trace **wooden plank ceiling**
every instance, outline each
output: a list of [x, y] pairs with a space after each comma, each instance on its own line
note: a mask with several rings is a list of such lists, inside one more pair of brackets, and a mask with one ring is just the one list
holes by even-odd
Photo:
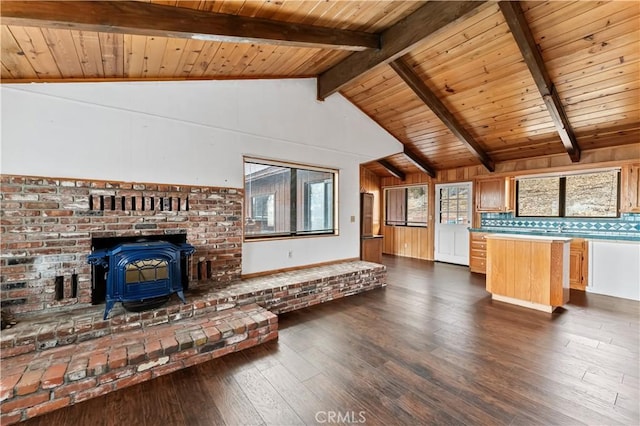
[[318, 77], [318, 98], [339, 92], [404, 144], [406, 151], [366, 166], [381, 176], [441, 170], [481, 164], [491, 171], [497, 162], [564, 153], [577, 163], [581, 151], [640, 142], [640, 3], [635, 1], [589, 2], [576, 1], [526, 2], [309, 1], [151, 1], [141, 2], [1, 2], [1, 76], [3, 82], [157, 80]]

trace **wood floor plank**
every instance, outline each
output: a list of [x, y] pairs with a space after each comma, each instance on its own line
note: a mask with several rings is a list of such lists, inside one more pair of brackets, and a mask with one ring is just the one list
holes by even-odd
[[434, 380], [433, 372], [423, 376], [410, 369], [391, 360], [384, 364], [384, 370], [387, 375], [404, 384], [408, 390], [412, 390], [419, 398], [429, 400], [440, 410], [445, 410], [453, 415], [459, 422], [471, 424], [510, 424], [516, 414], [503, 411], [498, 414], [484, 408], [492, 405], [482, 403], [477, 407], [473, 402], [462, 398], [460, 394], [449, 385], [441, 386], [441, 379]]
[[225, 424], [231, 426], [239, 424], [248, 425], [263, 425], [264, 421], [232, 374], [231, 370], [221, 359], [198, 366], [194, 367], [200, 372], [201, 379], [208, 390], [208, 394], [212, 402], [217, 408]]
[[176, 398], [178, 409], [182, 414], [185, 424], [194, 425], [213, 425], [211, 424], [221, 425], [225, 423], [223, 418], [215, 403], [213, 404], [209, 389], [202, 380], [193, 380], [199, 369], [193, 368], [185, 371], [185, 374], [173, 374], [166, 377], [171, 381], [166, 385], [172, 387], [177, 395], [188, 395], [188, 398]]
[[327, 410], [332, 407], [325, 405], [324, 401], [316, 397], [307, 386], [282, 365], [279, 363], [269, 368], [260, 372], [280, 395], [291, 407], [305, 424], [313, 424], [318, 423], [319, 413]]
[[250, 403], [260, 415], [266, 424], [271, 424], [294, 425], [303, 424], [302, 420], [262, 374], [257, 369], [253, 368], [239, 371], [234, 374], [235, 379], [241, 387], [247, 396]]
[[303, 381], [319, 373], [320, 371], [305, 359], [297, 352], [292, 349], [284, 342], [279, 342], [278, 349], [273, 355], [276, 360], [277, 360], [295, 376], [298, 380]]

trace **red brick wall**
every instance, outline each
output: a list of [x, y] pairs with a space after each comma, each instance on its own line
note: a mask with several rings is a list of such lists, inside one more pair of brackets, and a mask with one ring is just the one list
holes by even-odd
[[[65, 309], [87, 306], [91, 300], [91, 269], [85, 258], [91, 252], [91, 237], [121, 237], [183, 233], [196, 250], [192, 257], [190, 276], [192, 281], [201, 278], [203, 283], [229, 282], [241, 278], [242, 213], [243, 189], [117, 182], [2, 175], [0, 179], [0, 256], [0, 295], [2, 306], [17, 314], [58, 308]], [[56, 280], [64, 282], [64, 298], [56, 300]], [[72, 280], [77, 281], [77, 297], [71, 297]]]

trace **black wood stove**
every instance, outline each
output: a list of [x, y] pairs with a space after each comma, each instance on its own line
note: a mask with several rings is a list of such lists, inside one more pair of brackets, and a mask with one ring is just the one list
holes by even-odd
[[97, 250], [88, 256], [88, 262], [93, 265], [99, 265], [106, 269], [107, 273], [106, 284], [106, 303], [104, 320], [116, 302], [136, 302], [152, 299], [177, 293], [178, 297], [185, 303], [181, 276], [181, 258], [191, 255], [195, 250], [193, 246], [187, 243], [174, 244], [166, 241], [153, 241], [151, 242], [137, 242], [118, 244], [110, 248]]

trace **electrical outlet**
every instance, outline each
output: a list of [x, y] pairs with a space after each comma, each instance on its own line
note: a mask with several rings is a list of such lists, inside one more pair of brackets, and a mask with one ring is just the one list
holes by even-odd
[[353, 214], [350, 218], [351, 223], [355, 223], [356, 218]]
[[291, 258], [293, 257], [293, 252], [294, 251], [290, 250], [288, 252], [288, 257]]

